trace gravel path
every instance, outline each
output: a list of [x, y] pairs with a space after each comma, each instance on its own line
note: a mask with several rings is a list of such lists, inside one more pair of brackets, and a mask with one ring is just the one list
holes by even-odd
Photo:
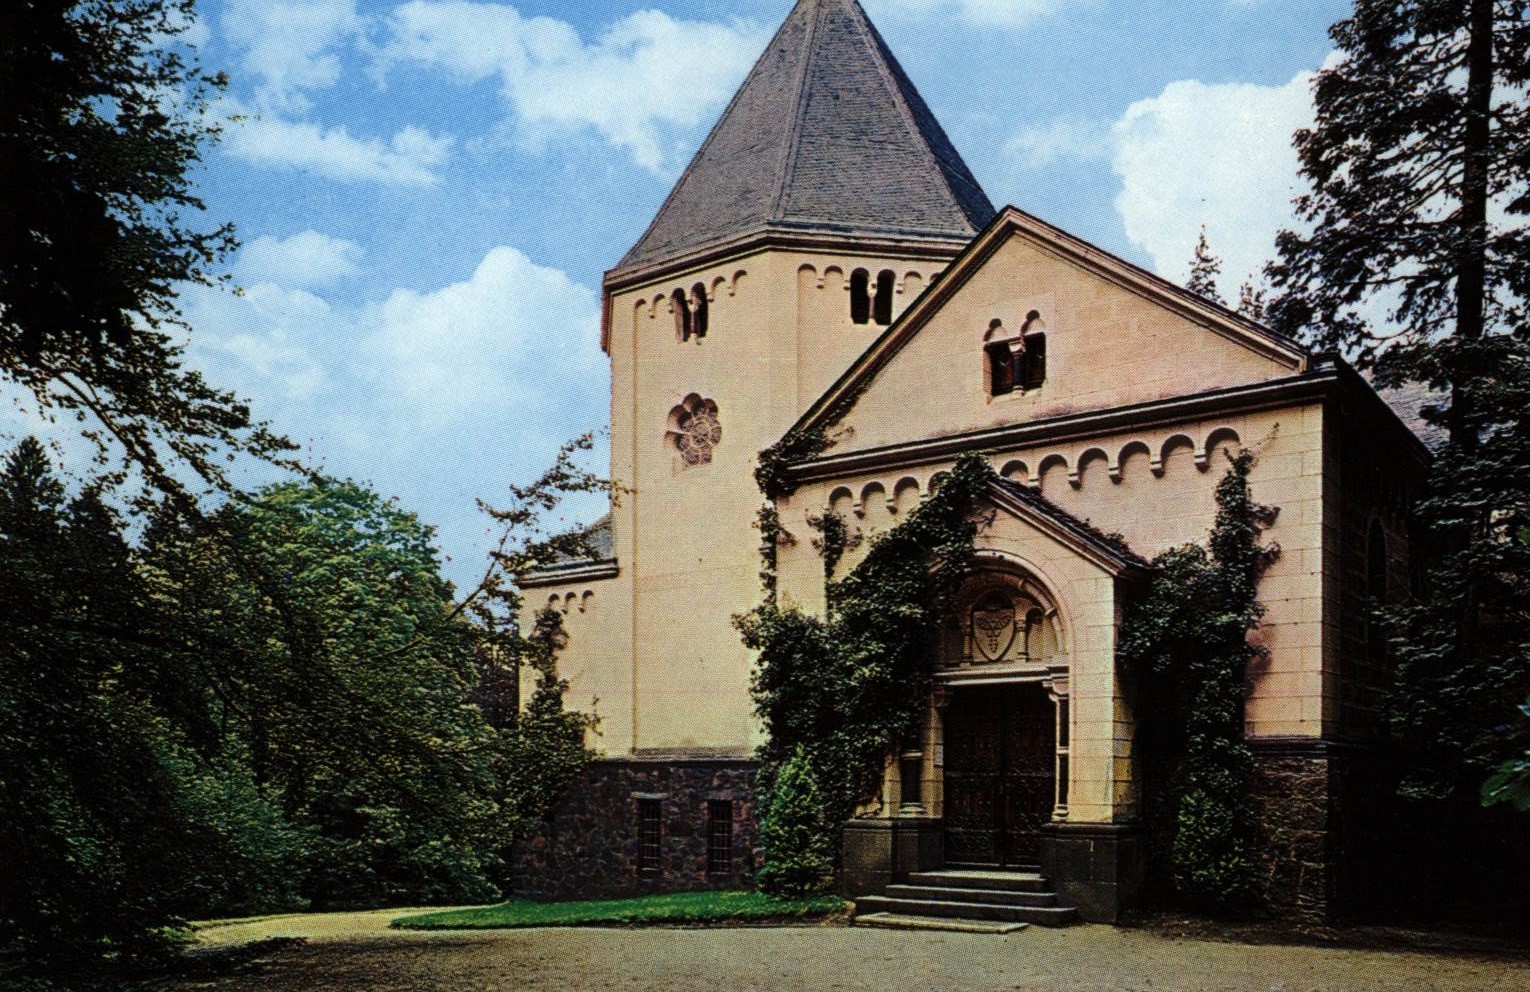
[[374, 914], [344, 914], [358, 918], [341, 927], [285, 923], [285, 933], [309, 932], [315, 940], [275, 951], [244, 974], [159, 984], [161, 990], [215, 989], [230, 992], [474, 992], [496, 990], [736, 992], [811, 989], [862, 992], [949, 990], [1066, 990], [1070, 992], [1257, 990], [1264, 992], [1391, 990], [1418, 992], [1530, 988], [1530, 961], [1410, 952], [1261, 945], [1169, 937], [1149, 931], [1090, 926], [1053, 930], [1035, 927], [1004, 936], [892, 931], [831, 926], [712, 929], [559, 929], [413, 934], [383, 931]]

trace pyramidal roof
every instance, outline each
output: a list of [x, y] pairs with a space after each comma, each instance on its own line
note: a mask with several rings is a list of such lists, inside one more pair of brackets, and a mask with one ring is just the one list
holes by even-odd
[[753, 233], [768, 231], [800, 231], [940, 239], [969, 239], [995, 215], [994, 208], [856, 0], [799, 0], [748, 76], [641, 238], [610, 274], [616, 275], [673, 259]]

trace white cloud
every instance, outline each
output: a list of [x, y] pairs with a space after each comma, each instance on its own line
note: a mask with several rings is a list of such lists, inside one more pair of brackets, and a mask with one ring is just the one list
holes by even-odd
[[469, 83], [496, 78], [523, 137], [532, 143], [590, 128], [649, 170], [664, 171], [674, 157], [674, 136], [705, 122], [730, 95], [765, 43], [765, 34], [751, 25], [676, 20], [657, 10], [639, 11], [615, 22], [588, 44], [570, 23], [547, 17], [523, 17], [513, 6], [457, 0], [414, 0], [395, 9], [389, 20], [389, 37], [379, 53], [377, 72], [384, 73], [393, 65], [412, 62], [438, 67]]
[[1108, 155], [1111, 145], [1109, 128], [1095, 122], [1069, 118], [1057, 118], [1040, 127], [1028, 127], [1017, 132], [1006, 141], [1003, 147], [1004, 155], [1026, 170], [1041, 170], [1064, 160], [1095, 159]]
[[547, 411], [564, 405], [567, 391], [581, 396], [581, 388], [604, 378], [604, 365], [598, 343], [598, 302], [594, 293], [559, 270], [539, 266], [513, 247], [497, 247], [488, 253], [469, 279], [426, 293], [400, 289], [366, 312], [363, 323], [375, 329], [360, 347], [371, 377], [413, 422], [440, 425], [501, 404]]
[[182, 290], [181, 301], [192, 330], [190, 352], [197, 364], [214, 372], [213, 380], [257, 400], [256, 417], [284, 419], [289, 412], [314, 402], [336, 388], [311, 343], [333, 333], [346, 319], [324, 299], [305, 290], [260, 281], [237, 294], [217, 288], [190, 286]]
[[358, 262], [362, 253], [360, 246], [350, 241], [307, 229], [284, 239], [263, 235], [242, 246], [235, 267], [235, 274], [241, 280], [251, 282], [272, 282], [290, 286], [319, 287], [332, 284], [358, 272]]
[[1068, 0], [873, 0], [868, 0], [866, 6], [874, 20], [884, 15], [920, 20], [956, 18], [974, 26], [1011, 29], [1022, 27], [1037, 19], [1055, 12], [1067, 4]]
[[1274, 252], [1274, 234], [1292, 223], [1291, 199], [1305, 188], [1291, 141], [1295, 129], [1312, 124], [1311, 72], [1301, 72], [1284, 85], [1208, 84], [1192, 80], [1171, 83], [1157, 96], [1133, 103], [1113, 126], [1111, 161], [1124, 186], [1114, 202], [1130, 240], [1148, 253], [1158, 274], [1183, 283], [1201, 224], [1206, 224], [1211, 249], [1223, 259], [1221, 290], [1225, 297], [1236, 299], [1237, 285], [1250, 273], [1258, 274]]
[[[441, 546], [459, 562], [447, 572], [462, 581], [482, 569], [488, 523], [473, 500], [499, 498], [509, 480], [524, 480], [549, 463], [560, 442], [606, 422], [609, 379], [598, 341], [599, 295], [559, 270], [538, 265], [513, 247], [496, 247], [463, 280], [426, 291], [398, 289], [385, 296], [352, 303], [328, 289], [315, 292], [274, 281], [255, 282], [241, 294], [189, 286], [181, 299], [194, 329], [188, 358], [215, 383], [238, 391], [252, 401], [252, 413], [302, 445], [305, 460], [333, 474], [370, 481], [383, 495], [397, 495], [440, 529]], [[578, 509], [587, 518], [602, 511], [593, 503]]]
[[[394, 135], [390, 141], [352, 136], [344, 126], [324, 127], [308, 121], [291, 121], [273, 115], [242, 113], [242, 119], [227, 124], [221, 146], [228, 154], [258, 166], [312, 171], [328, 178], [346, 181], [366, 180], [399, 185], [429, 186], [439, 180], [438, 168], [445, 163], [454, 140], [450, 135], [435, 136], [411, 124]], [[228, 107], [241, 114], [238, 102], [229, 100]]]
[[242, 61], [245, 71], [261, 80], [256, 90], [256, 100], [263, 108], [296, 111], [306, 110], [312, 105], [304, 91], [332, 86], [340, 77], [341, 63], [337, 48], [353, 40], [364, 27], [356, 12], [354, 0], [232, 0], [220, 23], [229, 41], [243, 52]]

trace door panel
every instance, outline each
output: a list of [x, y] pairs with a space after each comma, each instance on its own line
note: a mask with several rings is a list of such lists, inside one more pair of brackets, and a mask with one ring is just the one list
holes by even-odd
[[1033, 865], [1039, 856], [1040, 826], [1050, 820], [1053, 804], [1055, 746], [1053, 705], [1039, 686], [973, 688], [954, 691], [944, 722], [945, 839], [947, 863], [999, 866]]

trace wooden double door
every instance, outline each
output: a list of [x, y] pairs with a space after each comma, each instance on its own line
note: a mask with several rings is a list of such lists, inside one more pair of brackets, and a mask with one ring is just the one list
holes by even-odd
[[945, 856], [948, 864], [996, 867], [1034, 866], [1039, 862], [1041, 826], [1050, 821], [1055, 801], [1055, 706], [1040, 685], [956, 688], [944, 716], [944, 814]]

